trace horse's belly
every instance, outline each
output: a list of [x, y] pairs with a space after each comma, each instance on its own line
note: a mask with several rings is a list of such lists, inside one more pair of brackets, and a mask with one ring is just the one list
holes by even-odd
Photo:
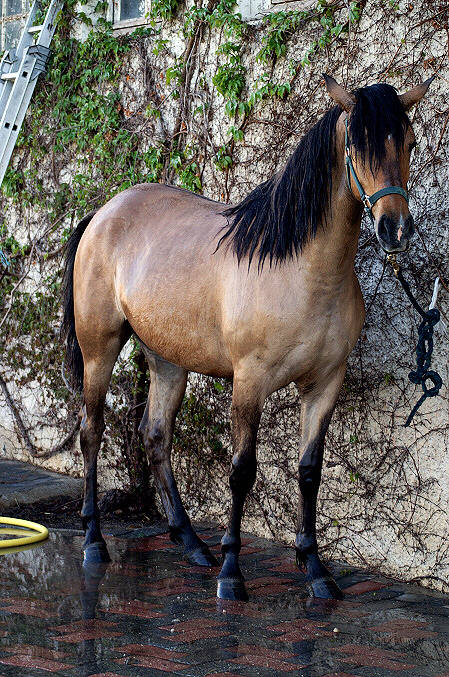
[[151, 350], [166, 360], [190, 371], [221, 377], [231, 377], [233, 372], [231, 361], [222, 340], [220, 331], [211, 307], [206, 303], [189, 303], [188, 299], [178, 296], [172, 300], [166, 289], [163, 295], [146, 295], [146, 304], [142, 307], [135, 303], [131, 304], [122, 303], [125, 315], [139, 339]]
[[232, 377], [233, 371], [232, 365], [221, 351], [218, 344], [215, 348], [214, 342], [210, 341], [199, 343], [186, 331], [178, 334], [172, 332], [169, 343], [149, 331], [145, 336], [138, 334], [139, 338], [154, 352], [167, 361], [182, 367], [187, 370], [210, 376], [228, 378]]

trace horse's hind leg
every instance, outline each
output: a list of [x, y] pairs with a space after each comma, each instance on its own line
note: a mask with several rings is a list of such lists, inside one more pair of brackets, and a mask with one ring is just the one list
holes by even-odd
[[301, 407], [301, 454], [299, 466], [299, 485], [300, 491], [298, 517], [298, 528], [295, 545], [298, 565], [306, 569], [308, 587], [313, 597], [331, 599], [341, 599], [343, 594], [330, 573], [319, 558], [316, 534], [316, 512], [317, 498], [321, 477], [325, 437], [340, 389], [343, 381], [346, 368], [344, 363], [325, 384], [316, 387], [311, 391], [303, 395]]
[[187, 371], [163, 360], [144, 348], [145, 354], [150, 367], [150, 385], [147, 406], [140, 427], [144, 440], [145, 447], [156, 483], [168, 521], [171, 539], [184, 547], [184, 557], [193, 564], [204, 566], [217, 566], [218, 562], [209, 550], [207, 546], [195, 533], [182, 503], [173, 473], [170, 458], [175, 420], [185, 392], [187, 381]]
[[80, 443], [84, 461], [84, 499], [81, 513], [85, 539], [83, 547], [85, 563], [93, 561], [109, 561], [109, 557], [104, 539], [101, 533], [97, 497], [97, 458], [104, 429], [104, 403], [113, 368], [121, 349], [129, 337], [129, 333], [124, 327], [117, 335], [100, 341], [100, 337], [96, 337], [95, 344], [89, 342], [89, 350], [84, 352], [84, 398], [83, 415], [80, 432]]

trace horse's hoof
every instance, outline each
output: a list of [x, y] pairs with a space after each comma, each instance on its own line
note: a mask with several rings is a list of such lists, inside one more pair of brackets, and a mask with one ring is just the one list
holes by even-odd
[[234, 601], [248, 601], [249, 599], [243, 579], [231, 579], [227, 578], [221, 579], [219, 577], [217, 585], [217, 597], [220, 599]]
[[96, 542], [87, 545], [83, 548], [84, 552], [83, 566], [91, 563], [107, 563], [111, 561], [105, 542]]
[[345, 596], [333, 578], [329, 576], [330, 577], [321, 577], [307, 582], [307, 586], [311, 597], [319, 599], [327, 599], [342, 600]]
[[184, 557], [190, 564], [198, 566], [209, 567], [215, 567], [219, 566], [219, 562], [211, 552], [206, 544], [203, 543], [194, 549], [184, 553]]

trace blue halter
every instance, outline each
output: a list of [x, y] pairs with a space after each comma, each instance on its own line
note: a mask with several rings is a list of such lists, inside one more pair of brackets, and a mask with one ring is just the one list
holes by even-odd
[[372, 212], [372, 208], [377, 201], [385, 195], [394, 194], [400, 195], [408, 202], [408, 194], [402, 187], [396, 186], [391, 186], [380, 189], [370, 196], [366, 194], [358, 178], [354, 168], [350, 153], [349, 137], [348, 130], [348, 120], [346, 117], [345, 124], [345, 159], [347, 183], [350, 191], [353, 192], [351, 186], [351, 173], [359, 192], [363, 205], [364, 203], [365, 211], [374, 223], [374, 216]]

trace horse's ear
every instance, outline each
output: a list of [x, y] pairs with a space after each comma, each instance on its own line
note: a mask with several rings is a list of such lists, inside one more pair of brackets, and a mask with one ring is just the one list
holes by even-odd
[[407, 111], [413, 106], [421, 100], [426, 93], [431, 82], [435, 79], [436, 75], [434, 75], [427, 80], [404, 93], [399, 95], [399, 98], [405, 110]]
[[326, 74], [323, 74], [327, 90], [330, 96], [334, 101], [337, 104], [344, 110], [349, 113], [351, 112], [356, 102], [355, 96], [351, 93], [346, 91], [343, 87], [340, 86], [334, 78]]

